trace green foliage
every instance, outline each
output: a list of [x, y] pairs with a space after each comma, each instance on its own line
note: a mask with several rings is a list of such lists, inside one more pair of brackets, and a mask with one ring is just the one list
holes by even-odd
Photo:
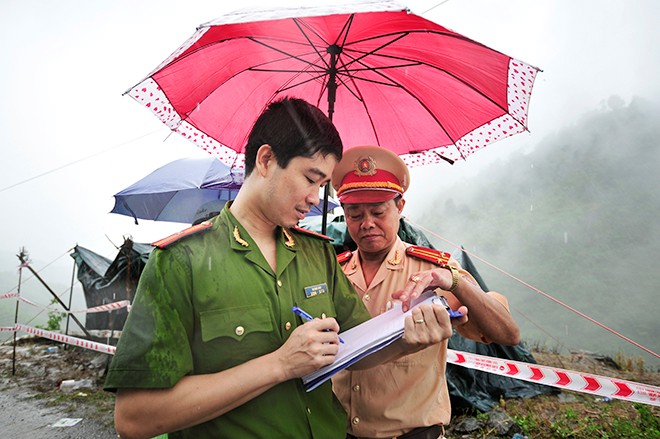
[[642, 438], [655, 439], [660, 438], [660, 418], [659, 418], [653, 414], [648, 405], [637, 403], [632, 404], [640, 416], [640, 427], [642, 435], [638, 437]]
[[[48, 314], [48, 320], [45, 326], [40, 325], [36, 325], [36, 327], [42, 329], [50, 331], [57, 331], [61, 329], [61, 321], [65, 318], [66, 314], [64, 312], [50, 311]], [[51, 305], [58, 304], [57, 300], [53, 298], [50, 303]]]
[[[531, 410], [527, 410], [524, 414], [512, 417], [527, 437], [539, 439], [552, 439], [556, 438], [569, 439], [595, 438], [608, 439], [627, 439], [631, 438], [650, 439], [660, 439], [659, 419], [648, 405], [617, 401], [607, 403], [595, 401], [583, 402], [556, 406], [550, 398], [536, 403]], [[633, 415], [636, 409], [638, 416]], [[632, 405], [635, 410], [630, 411]]]
[[522, 416], [514, 416], [513, 418], [517, 425], [521, 427], [522, 431], [527, 432], [534, 431], [538, 429], [538, 425], [536, 417], [533, 413], [529, 413]]

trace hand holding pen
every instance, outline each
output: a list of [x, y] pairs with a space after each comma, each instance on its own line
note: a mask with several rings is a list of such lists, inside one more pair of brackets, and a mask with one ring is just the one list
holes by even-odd
[[[314, 319], [313, 317], [302, 309], [296, 306], [294, 306], [293, 308], [292, 306], [292, 311], [297, 315], [304, 321], [310, 321]], [[344, 343], [340, 336], [339, 339], [340, 343]]]

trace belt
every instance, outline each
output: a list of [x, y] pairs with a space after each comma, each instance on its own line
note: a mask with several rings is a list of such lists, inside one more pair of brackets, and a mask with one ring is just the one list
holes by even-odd
[[[443, 432], [441, 427], [437, 425], [432, 426], [418, 427], [402, 435], [395, 437], [391, 439], [437, 439], [442, 436]], [[350, 434], [346, 434], [346, 439], [361, 439], [358, 437], [354, 436]]]

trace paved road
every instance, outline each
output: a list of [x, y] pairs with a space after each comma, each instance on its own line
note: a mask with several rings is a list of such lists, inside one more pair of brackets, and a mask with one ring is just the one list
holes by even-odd
[[[116, 439], [117, 435], [112, 425], [112, 413], [104, 414], [93, 413], [95, 408], [85, 405], [70, 406], [54, 405], [49, 405], [49, 399], [39, 399], [37, 393], [17, 386], [8, 379], [0, 379], [0, 434], [1, 438], [22, 439]], [[82, 421], [71, 427], [52, 427], [55, 423], [64, 418], [82, 418]]]

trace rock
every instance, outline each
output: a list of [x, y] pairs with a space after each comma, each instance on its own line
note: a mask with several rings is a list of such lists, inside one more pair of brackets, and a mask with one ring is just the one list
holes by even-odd
[[574, 395], [575, 394], [562, 392], [558, 396], [558, 401], [562, 403], [569, 403], [578, 401], [578, 398]]
[[453, 427], [453, 431], [459, 433], [470, 433], [478, 430], [483, 427], [483, 422], [480, 421], [473, 417], [467, 417], [459, 422]]
[[106, 364], [108, 361], [108, 355], [104, 354], [100, 354], [96, 356], [90, 361], [90, 367], [97, 368], [104, 368]]
[[493, 430], [496, 434], [501, 436], [507, 434], [513, 425], [515, 425], [515, 421], [508, 415], [504, 412], [500, 410], [492, 410], [489, 415], [487, 423], [487, 427]]
[[94, 384], [91, 379], [74, 380], [71, 379], [67, 380], [63, 380], [59, 387], [62, 392], [67, 393], [71, 393], [76, 390], [83, 388], [94, 389]]

